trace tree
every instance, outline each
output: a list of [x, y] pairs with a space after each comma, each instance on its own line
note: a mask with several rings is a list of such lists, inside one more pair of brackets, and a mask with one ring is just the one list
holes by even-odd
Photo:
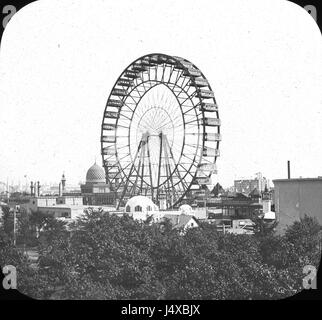
[[[216, 226], [202, 223], [199, 228], [188, 229], [183, 235], [166, 220], [161, 223], [139, 222], [126, 215], [119, 217], [115, 215], [105, 214], [101, 211], [88, 210], [84, 215], [68, 227], [62, 222], [56, 219], [47, 217], [40, 231], [39, 252], [40, 258], [36, 269], [21, 267], [22, 287], [29, 296], [44, 299], [277, 299], [290, 296], [302, 289], [303, 265], [308, 262], [313, 263], [318, 251], [316, 237], [320, 230], [319, 225], [310, 219], [303, 219], [290, 227], [284, 236], [276, 235], [272, 232], [253, 235], [236, 235], [217, 232]], [[16, 257], [15, 263], [19, 264], [20, 255], [8, 243], [6, 251], [2, 251], [3, 255]]]
[[18, 291], [27, 295], [31, 295], [37, 290], [37, 286], [35, 286], [38, 280], [36, 273], [33, 269], [29, 268], [28, 263], [26, 256], [13, 245], [12, 239], [8, 236], [3, 227], [0, 227], [0, 265], [1, 271], [4, 266], [8, 265], [12, 265], [16, 268], [17, 276], [17, 289]]
[[99, 297], [123, 299], [136, 299], [159, 298], [162, 288], [154, 276], [153, 263], [145, 250], [149, 241], [142, 229], [149, 227], [139, 223], [128, 217], [119, 218], [115, 216], [103, 216], [98, 212], [88, 211], [73, 227], [72, 233], [65, 237], [53, 237], [49, 246], [42, 249], [39, 264], [39, 273], [47, 277], [49, 291], [47, 290], [46, 296], [89, 298], [85, 291], [80, 291], [81, 288], [94, 292], [101, 292], [98, 296], [92, 296], [92, 298]]
[[2, 222], [3, 232], [5, 232], [9, 237], [13, 238], [14, 226], [14, 217], [13, 213], [10, 209], [9, 206], [2, 206]]
[[321, 244], [321, 231], [322, 229], [316, 218], [305, 215], [300, 221], [295, 221], [292, 225], [288, 227], [285, 233], [285, 239], [296, 248], [296, 250], [306, 264], [312, 264], [318, 267], [321, 256], [321, 250], [320, 252]]

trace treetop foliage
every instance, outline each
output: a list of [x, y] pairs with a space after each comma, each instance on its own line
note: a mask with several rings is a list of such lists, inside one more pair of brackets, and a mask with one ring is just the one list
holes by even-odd
[[217, 231], [215, 226], [200, 222], [200, 227], [189, 229], [183, 234], [178, 230], [173, 228], [168, 220], [161, 223], [139, 222], [126, 215], [120, 217], [90, 210], [66, 229], [66, 223], [34, 212], [30, 217], [21, 218], [20, 231], [20, 242], [26, 241], [28, 245], [32, 244], [40, 256], [36, 266], [28, 263], [22, 251], [12, 245], [11, 231], [3, 224], [0, 231], [0, 265], [12, 264], [16, 266], [18, 275], [18, 290], [31, 297], [41, 299], [276, 299], [291, 296], [302, 290], [303, 267], [308, 264], [318, 267], [320, 256], [320, 237], [321, 227], [314, 218], [306, 217], [295, 223], [281, 236], [270, 233], [259, 233], [255, 235], [244, 235], [224, 234]]

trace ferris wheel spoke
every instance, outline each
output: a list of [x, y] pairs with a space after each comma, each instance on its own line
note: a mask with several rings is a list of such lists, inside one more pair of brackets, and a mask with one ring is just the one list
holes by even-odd
[[[148, 119], [148, 121], [150, 120], [154, 127], [156, 127], [156, 122], [159, 117], [160, 112], [158, 109], [154, 114], [152, 118], [152, 119]], [[151, 116], [149, 117], [151, 118]]]
[[[192, 154], [197, 154], [198, 150], [199, 149], [201, 148], [197, 146], [196, 146], [192, 146], [186, 143], [185, 144], [183, 148], [183, 150], [187, 147], [185, 146], [190, 147], [192, 147], [194, 151]], [[189, 160], [193, 161], [193, 159], [188, 157], [187, 157], [186, 153], [182, 152], [182, 155], [189, 159]], [[178, 147], [182, 148], [181, 147], [181, 146], [178, 145]], [[174, 145], [177, 145], [175, 142]], [[197, 147], [197, 151], [196, 148], [196, 147]]]
[[119, 159], [119, 161], [120, 161], [126, 158], [126, 157], [130, 157], [130, 153], [127, 153], [126, 155]]
[[181, 166], [187, 174], [188, 174], [192, 177], [194, 177], [194, 175], [188, 170], [183, 166], [181, 165], [183, 164], [179, 164], [179, 166]]
[[128, 104], [123, 101], [122, 101], [124, 106], [126, 106], [130, 111], [131, 112], [133, 113], [135, 111], [131, 108], [130, 108]]
[[193, 106], [193, 107], [183, 113], [184, 114], [186, 114], [192, 110], [195, 110], [195, 106]]
[[193, 120], [192, 120], [186, 123], [186, 125], [191, 124], [189, 123], [194, 123], [199, 121], [199, 119], [195, 119]]
[[[137, 94], [138, 94], [140, 100], [144, 94], [144, 91], [146, 90], [142, 90], [142, 93], [138, 88], [141, 86], [136, 86], [134, 89]], [[142, 81], [142, 86], [144, 86], [144, 84]]]
[[142, 85], [144, 89], [144, 92], [148, 91], [147, 90], [145, 84], [146, 86], [146, 82], [144, 81], [143, 80]]
[[120, 117], [124, 117], [129, 120], [131, 121], [131, 118], [123, 114], [120, 114]]
[[177, 119], [182, 115], [178, 116], [177, 116], [164, 124], [156, 129], [159, 130], [163, 128], [165, 126], [172, 123], [172, 122]]
[[196, 168], [198, 165], [198, 164], [195, 158], [194, 159], [189, 157], [185, 154], [183, 154], [183, 158], [184, 157], [189, 160], [192, 161], [192, 166], [193, 164]]
[[[176, 174], [178, 178], [178, 182], [175, 185], [179, 183], [179, 184], [181, 183], [183, 187], [184, 190], [187, 190], [188, 186], [185, 183], [184, 178], [182, 178], [179, 170], [177, 165], [174, 163], [174, 164], [175, 168], [173, 172], [174, 172], [175, 176]], [[172, 159], [173, 163], [174, 161], [172, 157]]]
[[135, 105], [137, 105], [137, 104], [140, 99], [140, 96], [139, 98], [134, 96], [133, 93], [133, 92], [135, 89], [132, 90], [132, 92], [127, 96], [132, 99]]
[[151, 113], [150, 115], [150, 119], [148, 119], [148, 121], [151, 120], [153, 124], [154, 128], [157, 124], [157, 120], [159, 122], [163, 120], [166, 116], [163, 112], [162, 114], [161, 111], [158, 107], [156, 111], [154, 114], [152, 120], [151, 117]]
[[160, 120], [162, 121], [159, 121], [157, 128], [156, 126], [156, 131], [162, 131], [161, 129], [165, 127], [165, 126], [169, 124], [170, 126], [172, 123], [171, 119], [169, 122], [168, 118], [164, 117]]
[[196, 93], [198, 92], [194, 91], [193, 93], [189, 95], [186, 99], [181, 102], [183, 105], [187, 100], [191, 99], [190, 100], [195, 96], [196, 96]]
[[186, 92], [185, 89], [190, 82], [190, 78], [187, 78], [188, 80], [185, 85], [183, 85], [186, 80], [186, 78], [183, 78], [183, 79], [182, 83], [180, 87], [181, 87], [181, 89], [177, 94], [178, 97], [181, 93]]
[[[149, 127], [150, 129], [151, 124], [147, 121], [145, 120], [141, 120], [141, 127], [142, 126], [146, 126], [144, 127], [148, 129]], [[139, 125], [140, 123], [140, 122], [138, 123]]]

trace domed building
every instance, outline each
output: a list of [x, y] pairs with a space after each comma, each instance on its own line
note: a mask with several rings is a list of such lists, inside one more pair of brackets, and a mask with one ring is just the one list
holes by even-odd
[[104, 169], [95, 162], [88, 170], [86, 174], [86, 183], [81, 185], [81, 192], [83, 197], [83, 201], [84, 205], [106, 205], [113, 204], [114, 198], [113, 193], [110, 192], [110, 188], [106, 182], [105, 173]]
[[184, 204], [179, 207], [179, 212], [180, 210], [181, 214], [190, 215], [194, 215], [194, 214], [193, 210], [191, 206], [187, 204]]
[[154, 204], [152, 200], [145, 196], [142, 196], [138, 195], [140, 196], [135, 196], [129, 199], [126, 204], [124, 209], [126, 213], [130, 215], [136, 220], [146, 220], [148, 216], [154, 215], [159, 212], [159, 210], [158, 206]]
[[105, 172], [103, 168], [96, 164], [96, 161], [88, 170], [86, 176], [86, 183], [89, 184], [95, 184], [106, 183], [105, 176]]

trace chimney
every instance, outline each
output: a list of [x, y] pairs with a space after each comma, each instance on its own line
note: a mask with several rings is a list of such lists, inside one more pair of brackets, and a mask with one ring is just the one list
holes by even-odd
[[287, 163], [288, 175], [288, 179], [291, 179], [290, 172], [290, 162], [288, 159]]

